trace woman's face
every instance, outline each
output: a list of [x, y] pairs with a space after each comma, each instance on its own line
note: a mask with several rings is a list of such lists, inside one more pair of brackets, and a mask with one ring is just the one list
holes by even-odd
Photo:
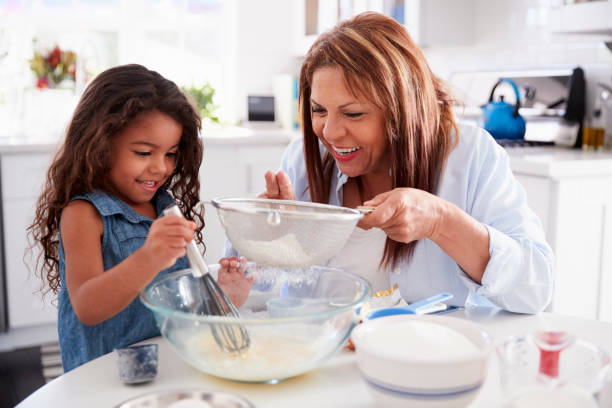
[[311, 94], [311, 118], [314, 132], [329, 152], [333, 155], [340, 170], [350, 178], [375, 172], [383, 172], [387, 174], [391, 164], [387, 139], [384, 130], [384, 113], [368, 100], [352, 95], [345, 83], [344, 75], [339, 68], [318, 68], [313, 75]]

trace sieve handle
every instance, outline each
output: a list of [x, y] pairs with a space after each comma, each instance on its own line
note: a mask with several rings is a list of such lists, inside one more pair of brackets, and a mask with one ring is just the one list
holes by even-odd
[[358, 206], [355, 208], [363, 214], [366, 215], [374, 211], [376, 207], [374, 206]]
[[[189, 243], [186, 244], [187, 256], [190, 264], [192, 268], [192, 273], [195, 277], [199, 277], [203, 276], [209, 272], [209, 270], [205, 262], [196, 245], [195, 240], [192, 239]], [[173, 215], [178, 216], [184, 218], [184, 216], [177, 205], [175, 204], [163, 210], [164, 215]]]

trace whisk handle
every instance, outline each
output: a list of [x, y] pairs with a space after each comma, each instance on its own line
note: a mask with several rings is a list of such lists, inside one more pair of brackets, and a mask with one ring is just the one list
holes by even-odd
[[[209, 272], [209, 270], [201, 254], [200, 253], [194, 240], [190, 241], [186, 246], [188, 260], [192, 268], [192, 274], [197, 277], [201, 277]], [[184, 216], [177, 205], [175, 204], [163, 210], [165, 215], [172, 215], [179, 216], [184, 218]]]

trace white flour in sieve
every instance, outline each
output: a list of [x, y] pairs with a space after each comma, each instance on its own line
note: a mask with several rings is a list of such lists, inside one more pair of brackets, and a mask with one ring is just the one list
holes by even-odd
[[265, 241], [257, 240], [241, 240], [239, 244], [239, 250], [252, 260], [258, 263], [271, 265], [284, 266], [307, 266], [312, 264], [312, 257], [305, 252], [297, 238], [293, 233], [289, 233], [276, 240]]

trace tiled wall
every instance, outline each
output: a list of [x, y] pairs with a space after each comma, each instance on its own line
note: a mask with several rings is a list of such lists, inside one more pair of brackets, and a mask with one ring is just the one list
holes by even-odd
[[610, 76], [612, 76], [612, 52], [607, 49], [601, 38], [576, 35], [566, 35], [551, 33], [548, 27], [550, 18], [551, 0], [474, 0], [473, 20], [474, 40], [472, 44], [458, 47], [448, 47], [437, 45], [431, 46], [424, 49], [430, 63], [435, 72], [446, 78], [453, 70], [494, 69], [513, 67], [522, 68], [549, 68], [553, 66], [583, 66], [610, 67]]
[[460, 46], [449, 46], [435, 45], [423, 48], [432, 69], [439, 76], [448, 80], [454, 71], [508, 70], [521, 69], [545, 69], [582, 67], [585, 71], [587, 82], [586, 106], [588, 119], [600, 90], [597, 86], [597, 81], [612, 84], [612, 52], [606, 46], [604, 42], [605, 37], [560, 34], [551, 32], [549, 26], [551, 3], [556, 0], [474, 0], [473, 18], [471, 22], [474, 40], [471, 44]]

